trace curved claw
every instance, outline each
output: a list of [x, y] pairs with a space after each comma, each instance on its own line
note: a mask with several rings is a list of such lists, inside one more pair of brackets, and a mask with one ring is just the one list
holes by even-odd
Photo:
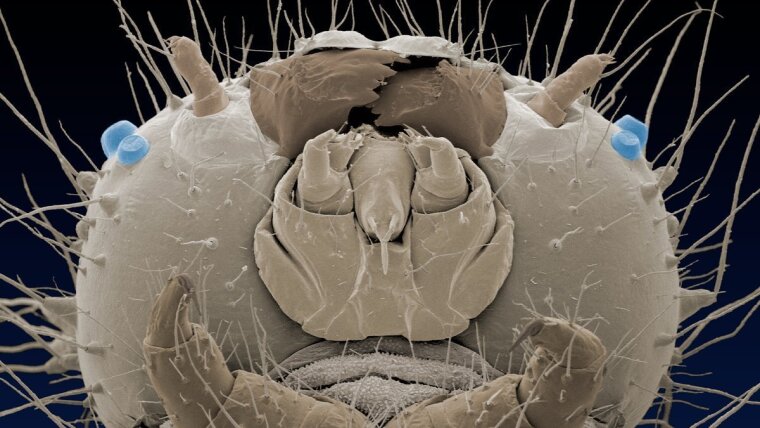
[[531, 330], [530, 339], [534, 346], [542, 348], [548, 352], [555, 360], [563, 365], [575, 369], [589, 368], [599, 362], [606, 352], [604, 346], [595, 334], [580, 326], [560, 319], [548, 317], [531, 321], [526, 328]]
[[191, 337], [192, 329], [188, 316], [187, 305], [194, 292], [190, 279], [185, 275], [179, 275], [170, 279], [168, 284], [159, 295], [153, 307], [146, 335], [145, 342], [151, 346], [167, 348], [183, 343]]
[[542, 320], [538, 319], [534, 319], [529, 322], [524, 328], [523, 330], [514, 341], [512, 345], [509, 349], [507, 353], [510, 353], [516, 348], [523, 342], [530, 337], [537, 335], [542, 328], [544, 324]]
[[[175, 428], [235, 427], [244, 426], [264, 426], [268, 425], [322, 427], [364, 426], [367, 421], [362, 414], [342, 403], [325, 398], [312, 398], [278, 383], [268, 377], [238, 370], [233, 377], [226, 365], [225, 359], [215, 341], [203, 327], [189, 323], [187, 319], [187, 301], [194, 294], [191, 279], [183, 274], [171, 279], [156, 301], [151, 317], [148, 333], [143, 345], [148, 375]], [[192, 333], [186, 336], [187, 340], [177, 343], [166, 333], [172, 331], [175, 322], [182, 327], [190, 328]], [[172, 343], [165, 347], [156, 345], [168, 341]]]
[[535, 427], [548, 427], [561, 426], [569, 428], [581, 428], [591, 409], [602, 384], [602, 376], [598, 376], [605, 360], [606, 350], [599, 339], [590, 331], [579, 325], [555, 318], [546, 317], [531, 321], [517, 339], [516, 344], [529, 337], [536, 349], [518, 386], [518, 398], [521, 403], [527, 403], [526, 412], [527, 418]]
[[179, 275], [170, 279], [168, 284], [162, 291], [154, 304], [143, 346], [147, 372], [154, 389], [160, 398], [167, 412], [173, 419], [175, 427], [182, 428], [206, 427], [208, 423], [208, 414], [212, 417], [218, 413], [226, 396], [232, 389], [234, 378], [227, 367], [223, 355], [214, 341], [202, 327], [189, 322], [187, 306], [194, 292], [193, 284], [187, 275]]
[[[550, 354], [572, 346], [575, 350], [575, 342], [600, 344], [599, 340], [590, 332], [583, 327], [554, 318], [545, 317], [531, 321], [519, 336], [513, 347], [529, 337], [538, 347], [524, 375], [506, 374], [469, 391], [448, 397], [438, 397], [421, 402], [406, 409], [385, 427], [397, 428], [411, 426], [496, 426], [550, 428], [558, 427], [569, 428], [579, 428], [583, 427], [597, 394], [601, 388], [602, 376], [596, 376], [597, 371], [594, 367], [570, 368], [559, 366], [557, 361], [552, 359]], [[601, 353], [595, 361], [602, 361], [606, 351], [601, 346]]]
[[586, 368], [599, 360], [606, 352], [604, 347], [598, 337], [588, 330], [576, 324], [572, 324], [566, 321], [555, 318], [547, 317], [539, 319], [533, 319], [516, 339], [509, 352], [529, 337], [532, 344], [538, 348], [542, 348], [552, 356], [555, 361], [565, 363], [564, 359], [569, 359], [569, 366], [574, 369]]

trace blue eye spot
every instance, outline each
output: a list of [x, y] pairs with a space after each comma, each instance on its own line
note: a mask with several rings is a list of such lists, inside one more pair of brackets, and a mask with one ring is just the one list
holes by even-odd
[[624, 130], [613, 135], [611, 142], [613, 148], [623, 157], [629, 160], [636, 160], [641, 154], [641, 146], [639, 138], [632, 132]]
[[135, 125], [125, 119], [121, 121], [117, 122], [107, 128], [103, 133], [101, 137], [101, 145], [105, 155], [109, 158], [116, 154], [120, 143], [123, 139], [133, 134], [138, 129]]
[[132, 134], [123, 139], [118, 146], [117, 155], [119, 162], [125, 165], [132, 165], [138, 162], [146, 156], [150, 149], [150, 143], [143, 137], [136, 134]]
[[623, 130], [631, 132], [637, 136], [640, 142], [640, 144], [642, 151], [648, 140], [648, 133], [649, 131], [647, 125], [634, 117], [630, 115], [625, 115], [616, 121], [615, 124], [616, 125]]

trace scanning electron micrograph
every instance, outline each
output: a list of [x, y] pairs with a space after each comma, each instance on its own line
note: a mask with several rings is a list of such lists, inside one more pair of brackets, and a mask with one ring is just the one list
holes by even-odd
[[[226, 5], [196, 0], [160, 2], [171, 13], [151, 14], [154, 3], [112, 0], [108, 15], [87, 18], [108, 25], [123, 43], [107, 48], [125, 61], [119, 75], [92, 75], [81, 93], [102, 94], [105, 121], [90, 119], [88, 134], [51, 114], [35, 81], [56, 78], [59, 64], [29, 65], [24, 54], [43, 47], [16, 37], [28, 18], [0, 10], [5, 44], [0, 63], [16, 80], [0, 79], [0, 140], [7, 123], [26, 128], [25, 140], [37, 140], [61, 170], [43, 172], [67, 190], [35, 194], [33, 174], [0, 187], [2, 259], [14, 262], [37, 258], [37, 242], [58, 256], [57, 265], [39, 262], [26, 271], [6, 263], [0, 271], [0, 426], [26, 426], [135, 428], [270, 427], [485, 427], [584, 428], [760, 426], [747, 422], [760, 404], [760, 369], [746, 362], [741, 389], [711, 381], [740, 361], [758, 361], [757, 348], [739, 346], [706, 369], [689, 365], [702, 353], [756, 333], [760, 290], [755, 278], [729, 277], [728, 264], [753, 263], [729, 251], [750, 226], [738, 223], [760, 191], [753, 177], [752, 147], [760, 124], [756, 103], [748, 106], [750, 120], [722, 120], [704, 133], [723, 104], [747, 91], [746, 77], [721, 82], [710, 70], [717, 22], [728, 21], [718, 0], [687, 4], [683, 12], [665, 18], [648, 15], [651, 1], [614, 1], [590, 22], [588, 0], [339, 1], [275, 0], [250, 2], [245, 17], [223, 13]], [[31, 151], [32, 143], [2, 154], [3, 164], [12, 164]], [[518, 27], [518, 39], [499, 38], [501, 26]], [[71, 46], [46, 41], [43, 49], [75, 49]], [[85, 75], [88, 67], [72, 62], [64, 66]], [[714, 200], [710, 180], [725, 183]], [[667, 90], [687, 81], [683, 96]], [[727, 161], [720, 157], [724, 149], [740, 154]]]

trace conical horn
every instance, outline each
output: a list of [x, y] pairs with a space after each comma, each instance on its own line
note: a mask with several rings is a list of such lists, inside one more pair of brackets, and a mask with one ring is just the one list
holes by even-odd
[[566, 109], [588, 89], [595, 85], [601, 78], [604, 67], [614, 62], [614, 58], [607, 54], [594, 54], [582, 57], [577, 61], [566, 71], [550, 82], [545, 89], [528, 102], [528, 106], [557, 128], [564, 122], [566, 115]]
[[174, 57], [177, 69], [190, 86], [195, 98], [193, 109], [195, 115], [199, 117], [208, 116], [222, 111], [229, 103], [229, 98], [220, 84], [211, 66], [203, 57], [199, 45], [187, 37], [180, 37], [174, 36], [169, 39], [169, 46]]

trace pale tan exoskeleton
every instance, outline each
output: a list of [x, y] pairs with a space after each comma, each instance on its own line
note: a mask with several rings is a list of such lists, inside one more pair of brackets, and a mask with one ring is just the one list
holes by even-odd
[[[143, 347], [149, 376], [176, 428], [228, 427], [264, 427], [276, 424], [285, 427], [315, 427], [334, 428], [376, 426], [366, 416], [346, 403], [318, 394], [303, 394], [280, 383], [268, 376], [244, 371], [229, 372], [224, 357], [213, 338], [199, 325], [190, 323], [187, 312], [195, 291], [189, 278], [179, 275], [171, 279], [155, 303]], [[468, 391], [436, 395], [400, 411], [382, 426], [397, 428], [409, 427], [426, 428], [483, 426], [552, 428], [552, 427], [582, 428], [601, 384], [606, 351], [599, 339], [583, 327], [554, 318], [536, 319], [527, 326], [522, 338], [529, 338], [536, 350], [524, 375], [503, 375]]]

